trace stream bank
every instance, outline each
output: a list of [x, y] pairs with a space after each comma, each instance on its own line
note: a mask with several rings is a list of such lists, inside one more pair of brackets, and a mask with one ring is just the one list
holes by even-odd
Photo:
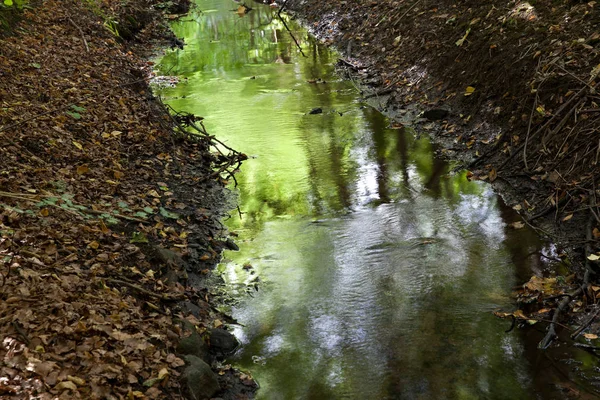
[[[597, 30], [600, 14], [597, 3], [549, 2], [492, 2], [480, 3], [469, 1], [345, 1], [289, 0], [284, 5], [305, 22], [322, 41], [336, 47], [342, 55], [340, 65], [365, 88], [364, 95], [397, 123], [415, 125], [441, 145], [440, 156], [461, 162], [472, 178], [490, 181], [509, 205], [521, 214], [522, 220], [515, 219], [513, 227], [518, 229], [527, 224], [557, 244], [555, 266], [532, 278], [519, 293], [519, 311], [505, 314], [523, 323], [531, 312], [543, 311], [547, 320], [572, 322], [574, 329], [581, 327], [592, 338], [600, 334], [599, 323], [595, 320], [597, 269], [594, 259], [598, 248], [600, 214], [597, 209], [598, 143], [594, 136], [598, 130], [598, 99], [595, 88], [600, 70], [600, 35]], [[556, 337], [553, 325], [541, 346], [549, 346]], [[566, 278], [576, 278], [566, 285], [556, 285]], [[569, 302], [552, 296], [569, 294]], [[536, 281], [548, 284], [544, 290]]]
[[[228, 200], [223, 186], [226, 177], [246, 156], [232, 150], [217, 156], [213, 150], [218, 141], [203, 130], [202, 122], [185, 115], [171, 116], [165, 106], [154, 98], [148, 85], [151, 63], [144, 60], [158, 47], [178, 45], [163, 17], [176, 18], [190, 3], [137, 0], [118, 2], [55, 0], [30, 3], [11, 30], [3, 32], [0, 46], [0, 292], [1, 371], [0, 396], [4, 399], [117, 399], [168, 399], [199, 398], [247, 399], [256, 387], [250, 378], [218, 361], [237, 344], [221, 327], [228, 318], [217, 311], [214, 304], [215, 280], [210, 276], [223, 248], [232, 247], [220, 221]], [[191, 125], [196, 126], [197, 135], [188, 134]]]

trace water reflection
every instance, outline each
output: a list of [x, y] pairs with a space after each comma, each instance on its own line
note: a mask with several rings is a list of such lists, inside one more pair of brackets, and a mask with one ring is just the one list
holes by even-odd
[[[226, 224], [240, 235], [240, 252], [225, 255], [230, 259], [222, 265], [222, 272], [241, 302], [232, 312], [243, 325], [235, 331], [244, 344], [233, 362], [252, 371], [262, 385], [259, 397], [266, 399], [444, 399], [528, 399], [537, 385], [524, 354], [524, 343], [518, 335], [505, 335], [502, 324], [489, 313], [498, 307], [510, 307], [509, 290], [518, 283], [514, 259], [525, 264], [527, 255], [540, 245], [528, 231], [507, 233], [495, 195], [484, 185], [468, 181], [463, 174], [449, 176], [447, 165], [435, 158], [432, 146], [426, 139], [416, 139], [410, 130], [389, 129], [383, 116], [360, 103], [352, 85], [334, 75], [334, 55], [296, 27], [294, 31], [308, 57], [302, 57], [278, 20], [271, 20], [269, 8], [258, 6], [242, 19], [232, 11], [237, 3], [208, 0], [198, 2], [200, 11], [193, 14], [188, 22], [175, 23], [175, 30], [188, 44], [185, 51], [174, 51], [161, 60], [161, 72], [188, 76], [187, 83], [161, 91], [175, 109], [189, 111], [205, 117], [208, 129], [230, 145], [252, 156], [237, 178], [243, 219], [235, 215]], [[262, 282], [258, 292], [244, 284], [255, 283], [258, 275]], [[313, 115], [307, 112], [319, 106], [324, 113]]]

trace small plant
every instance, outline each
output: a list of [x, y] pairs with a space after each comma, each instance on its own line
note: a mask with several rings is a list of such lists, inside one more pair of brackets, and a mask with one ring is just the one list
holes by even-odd
[[11, 26], [18, 18], [18, 12], [22, 10], [27, 6], [28, 0], [0, 0], [0, 31], [7, 31]]
[[101, 7], [101, 2], [98, 0], [84, 0], [90, 10], [96, 15], [100, 17], [104, 21], [103, 24], [116, 38], [120, 36], [118, 28], [118, 22], [113, 18], [106, 13]]
[[13, 7], [18, 9], [22, 9], [26, 6], [27, 0], [3, 0], [3, 6], [8, 7]]

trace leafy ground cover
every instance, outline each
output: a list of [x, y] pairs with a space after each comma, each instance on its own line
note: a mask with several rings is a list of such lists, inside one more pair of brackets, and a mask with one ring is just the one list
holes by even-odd
[[[172, 115], [154, 99], [148, 87], [150, 63], [142, 61], [152, 44], [174, 41], [160, 12], [180, 12], [184, 2], [164, 2], [148, 0], [110, 1], [47, 0], [26, 8], [21, 21], [0, 40], [0, 338], [0, 398], [38, 398], [177, 399], [188, 395], [180, 379], [185, 362], [177, 350], [178, 341], [192, 333], [183, 322], [200, 334], [223, 323], [212, 305], [212, 289], [207, 280], [222, 248], [233, 245], [222, 237], [223, 186], [245, 156], [230, 149], [216, 150], [217, 141], [204, 131], [201, 120], [189, 115]], [[218, 370], [222, 398], [248, 398], [254, 384], [249, 377], [224, 366]], [[195, 135], [186, 133], [193, 126]]]
[[556, 254], [547, 255], [558, 265], [568, 264], [568, 270], [550, 269], [542, 278], [546, 285], [525, 284], [518, 297], [527, 300], [511, 317], [523, 323], [538, 314], [552, 321], [541, 347], [551, 346], [561, 322], [570, 321], [575, 325], [573, 341], [588, 331], [588, 338], [597, 337], [599, 328], [597, 319], [598, 277], [597, 259], [600, 248], [600, 213], [598, 198], [600, 99], [597, 92], [600, 70], [600, 11], [598, 2], [550, 1], [500, 1], [360, 0], [290, 0], [283, 5], [305, 20], [322, 40], [336, 46], [342, 54], [340, 64], [364, 85], [366, 95], [396, 121], [417, 125], [441, 144], [440, 154], [449, 158], [461, 160], [474, 179], [488, 180], [498, 188], [508, 204], [520, 213], [523, 219], [512, 224], [515, 229], [530, 225], [559, 245]]

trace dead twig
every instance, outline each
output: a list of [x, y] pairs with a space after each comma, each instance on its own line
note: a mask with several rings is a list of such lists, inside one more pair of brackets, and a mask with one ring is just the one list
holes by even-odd
[[283, 24], [287, 31], [289, 33], [303, 57], [308, 58], [308, 57], [303, 51], [299, 43], [293, 34], [285, 21], [285, 20], [281, 15], [281, 13], [278, 13], [278, 16], [280, 20]]
[[573, 333], [570, 337], [574, 340], [586, 329], [589, 327], [594, 320], [600, 313], [600, 309], [598, 309], [590, 319]]
[[83, 31], [70, 17], [67, 17], [68, 21], [78, 30], [81, 36], [85, 46], [86, 52], [88, 53], [90, 52], [88, 44]]
[[[590, 262], [587, 257], [591, 254], [591, 246], [588, 242], [586, 245], [586, 260], [585, 267], [586, 265], [583, 281], [580, 287], [568, 294], [570, 295], [562, 300], [561, 300], [553, 315], [552, 321], [544, 338], [538, 343], [538, 348], [543, 349], [547, 349], [557, 336], [555, 327], [559, 325], [558, 321], [562, 312], [567, 308], [572, 299], [584, 293], [584, 289], [588, 286], [589, 282], [590, 274], [595, 272], [591, 268]], [[592, 216], [588, 221], [586, 233], [587, 239], [591, 241], [592, 233]]]
[[423, 0], [418, 0], [404, 12], [393, 24], [393, 25], [391, 26], [396, 27], [403, 18], [414, 8]]
[[150, 291], [139, 286], [125, 281], [112, 278], [107, 278], [106, 280], [107, 282], [126, 286], [139, 292], [143, 294], [162, 301], [176, 301], [181, 300], [186, 297], [182, 295], [176, 296], [171, 296], [163, 295]]
[[523, 152], [523, 163], [524, 161], [525, 170], [528, 170], [527, 159], [527, 154], [526, 156], [530, 132], [534, 113], [537, 107], [538, 99], [537, 91], [536, 93], [532, 109], [531, 111], [527, 129], [524, 145]]
[[[531, 140], [538, 136], [541, 132], [545, 131], [548, 126], [566, 109], [572, 105], [585, 91], [588, 87], [584, 87], [575, 94], [564, 104], [554, 114], [546, 123], [530, 136], [529, 140]], [[497, 169], [498, 172], [503, 168], [519, 153], [523, 150], [525, 144], [523, 144], [510, 154], [504, 161]], [[570, 114], [571, 110], [567, 113]]]

